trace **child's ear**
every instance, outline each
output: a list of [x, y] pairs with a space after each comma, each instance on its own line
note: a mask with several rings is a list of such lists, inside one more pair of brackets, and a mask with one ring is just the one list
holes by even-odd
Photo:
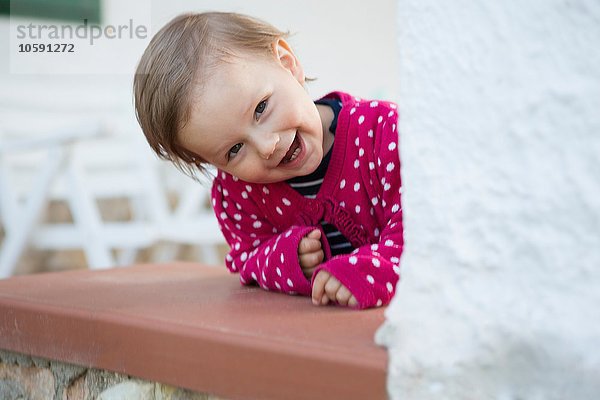
[[290, 71], [299, 83], [304, 84], [305, 78], [303, 68], [298, 59], [295, 55], [288, 42], [284, 39], [280, 38], [273, 44], [275, 56], [276, 56], [280, 64], [289, 71]]

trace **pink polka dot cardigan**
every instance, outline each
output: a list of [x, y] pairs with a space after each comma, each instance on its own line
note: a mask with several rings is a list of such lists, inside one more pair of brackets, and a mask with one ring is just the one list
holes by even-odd
[[[340, 92], [335, 92], [325, 96], [339, 99], [343, 104], [338, 121], [330, 163], [322, 185], [316, 198], [310, 199], [302, 196], [285, 182], [270, 184], [247, 183], [222, 171], [218, 172], [212, 187], [213, 206], [222, 231], [231, 249], [225, 258], [228, 270], [240, 274], [240, 281], [245, 285], [257, 284], [266, 290], [311, 296], [313, 282], [306, 279], [299, 265], [298, 246], [301, 239], [314, 229], [321, 229], [325, 260], [313, 273], [312, 280], [320, 270], [326, 270], [351, 291], [359, 303], [358, 308], [369, 308], [388, 304], [394, 293], [400, 270], [399, 264], [403, 246], [400, 164], [398, 147], [397, 110], [395, 104], [382, 101], [365, 101]], [[332, 257], [320, 221], [326, 221], [336, 226], [356, 249], [351, 253]]]

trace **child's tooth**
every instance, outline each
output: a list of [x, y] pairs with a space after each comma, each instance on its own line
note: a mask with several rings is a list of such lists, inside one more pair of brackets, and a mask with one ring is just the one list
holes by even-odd
[[290, 161], [295, 159], [298, 156], [300, 148], [297, 148], [293, 153], [290, 159]]

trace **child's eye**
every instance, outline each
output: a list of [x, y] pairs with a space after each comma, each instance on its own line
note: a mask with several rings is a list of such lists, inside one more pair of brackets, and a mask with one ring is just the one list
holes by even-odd
[[239, 143], [235, 145], [229, 150], [228, 156], [228, 160], [234, 158], [241, 149], [243, 145], [242, 143]]
[[254, 115], [256, 120], [258, 121], [260, 117], [265, 110], [267, 106], [267, 100], [263, 100], [257, 105]]

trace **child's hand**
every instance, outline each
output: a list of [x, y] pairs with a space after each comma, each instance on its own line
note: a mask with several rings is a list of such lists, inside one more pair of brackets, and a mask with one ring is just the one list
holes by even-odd
[[312, 230], [306, 237], [302, 238], [299, 244], [298, 253], [300, 266], [306, 278], [311, 279], [313, 273], [316, 268], [324, 259], [324, 253], [320, 242], [321, 234], [320, 230]]
[[321, 270], [314, 279], [312, 291], [312, 300], [314, 305], [326, 305], [330, 301], [335, 301], [340, 305], [354, 307], [358, 305], [356, 298], [352, 294], [340, 281], [326, 271]]

